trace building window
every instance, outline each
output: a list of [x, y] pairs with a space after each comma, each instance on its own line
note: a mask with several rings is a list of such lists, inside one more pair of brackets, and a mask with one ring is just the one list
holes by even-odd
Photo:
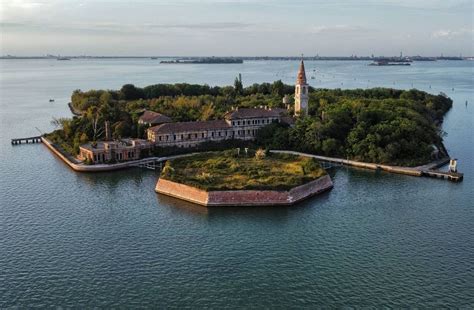
[[163, 140], [162, 139], [162, 136], [159, 136], [159, 141]]
[[184, 138], [183, 134], [181, 134], [181, 140], [185, 139]]
[[202, 133], [202, 137], [203, 139], [205, 135], [203, 134], [205, 133]]
[[221, 132], [219, 132], [219, 137], [221, 137]]
[[195, 139], [197, 139], [197, 132], [194, 136]]
[[176, 140], [176, 135], [173, 135], [174, 141]]
[[240, 121], [238, 121], [238, 125], [240, 125]]
[[214, 137], [214, 132], [213, 133], [212, 131], [211, 136]]

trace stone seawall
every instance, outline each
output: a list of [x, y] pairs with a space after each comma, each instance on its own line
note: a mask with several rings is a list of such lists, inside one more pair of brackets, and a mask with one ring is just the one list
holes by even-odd
[[288, 191], [260, 190], [241, 190], [219, 191], [205, 191], [194, 187], [160, 178], [157, 183], [155, 190], [159, 193], [174, 197], [205, 206], [267, 206], [290, 205], [312, 196], [319, 194], [332, 188], [333, 184], [328, 174], [318, 179], [292, 189]]
[[350, 160], [309, 154], [294, 151], [278, 150], [271, 150], [270, 153], [277, 153], [297, 155], [301, 156], [310, 157], [314, 158], [320, 161], [332, 163], [360, 168], [374, 170], [380, 170], [392, 173], [402, 174], [414, 176], [422, 176], [422, 171], [421, 167], [410, 167], [392, 166], [388, 165], [371, 163], [361, 162]]
[[172, 159], [186, 157], [195, 155], [196, 153], [185, 154], [163, 157], [150, 157], [142, 159], [124, 162], [113, 164], [102, 164], [86, 165], [82, 163], [76, 163], [71, 160], [68, 156], [64, 154], [48, 139], [44, 137], [41, 137], [43, 144], [57, 156], [73, 170], [79, 172], [100, 172], [113, 171], [132, 167], [136, 167], [140, 164], [152, 161], [157, 162], [164, 162]]

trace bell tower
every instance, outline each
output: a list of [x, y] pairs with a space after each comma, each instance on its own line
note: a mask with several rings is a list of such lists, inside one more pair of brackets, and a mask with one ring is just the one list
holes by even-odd
[[300, 64], [296, 82], [295, 89], [295, 116], [299, 115], [303, 116], [307, 115], [308, 111], [308, 98], [309, 100], [308, 94], [309, 86], [307, 83], [304, 64], [303, 58]]

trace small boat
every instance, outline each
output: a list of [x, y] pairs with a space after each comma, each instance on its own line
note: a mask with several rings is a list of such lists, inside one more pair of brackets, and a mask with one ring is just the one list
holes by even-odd
[[315, 76], [311, 76], [311, 79], [315, 79]]
[[60, 61], [67, 60], [71, 60], [71, 58], [65, 57], [57, 57], [57, 60]]
[[152, 61], [153, 60], [159, 59], [156, 57], [151, 57]]
[[49, 102], [54, 102], [56, 100], [52, 99], [49, 99]]

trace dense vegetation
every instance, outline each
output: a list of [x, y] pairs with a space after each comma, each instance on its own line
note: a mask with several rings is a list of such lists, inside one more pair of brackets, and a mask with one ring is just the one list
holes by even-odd
[[315, 159], [286, 154], [267, 154], [262, 150], [250, 151], [246, 154], [243, 149], [239, 152], [235, 149], [219, 152], [208, 152], [167, 162], [161, 173], [162, 178], [196, 187], [205, 190], [242, 190], [259, 189], [287, 190], [321, 177], [325, 172]]
[[317, 90], [310, 94], [309, 117], [298, 119], [294, 128], [289, 128], [276, 124], [270, 126], [260, 131], [257, 143], [273, 149], [286, 148], [306, 152], [353, 159], [367, 162], [384, 163], [412, 166], [428, 162], [434, 149], [433, 145], [445, 153], [442, 138], [443, 134], [438, 125], [442, 120], [443, 115], [452, 107], [452, 100], [443, 95], [434, 96], [417, 90], [407, 91], [388, 89], [351, 90]]
[[[442, 94], [433, 95], [417, 90], [401, 90], [378, 88], [364, 90], [316, 89], [310, 88], [309, 116], [298, 119], [294, 127], [286, 127], [277, 123], [260, 130], [256, 144], [266, 148], [295, 150], [324, 155], [348, 158], [370, 162], [406, 165], [417, 165], [429, 161], [434, 145], [444, 152], [442, 142], [443, 132], [438, 128], [444, 115], [451, 108], [452, 100]], [[279, 81], [272, 83], [255, 84], [244, 88], [240, 80], [236, 78], [234, 86], [216, 87], [205, 85], [181, 84], [159, 84], [140, 88], [130, 84], [124, 85], [119, 91], [107, 90], [74, 91], [71, 104], [75, 110], [81, 112], [82, 116], [71, 119], [61, 119], [54, 121], [59, 128], [49, 136], [67, 151], [76, 155], [80, 144], [103, 138], [103, 125], [105, 120], [110, 121], [113, 137], [144, 137], [146, 128], [138, 125], [137, 121], [140, 115], [145, 109], [162, 113], [177, 121], [209, 120], [222, 118], [224, 113], [234, 107], [253, 107], [265, 105], [272, 107], [283, 107], [282, 96], [294, 94], [294, 86], [286, 85]]]

